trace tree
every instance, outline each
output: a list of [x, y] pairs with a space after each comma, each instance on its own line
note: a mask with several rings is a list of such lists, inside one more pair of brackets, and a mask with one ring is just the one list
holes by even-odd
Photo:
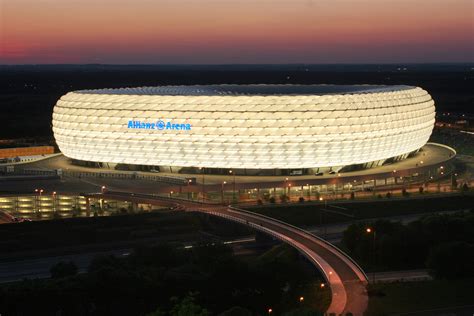
[[192, 293], [184, 297], [181, 301], [176, 298], [172, 298], [172, 300], [175, 304], [170, 312], [170, 316], [187, 316], [191, 315], [196, 316], [208, 316], [209, 312], [204, 308], [197, 304], [195, 302], [194, 294]]
[[458, 186], [457, 177], [454, 175], [452, 175], [451, 183], [452, 187], [452, 189], [456, 189]]
[[168, 314], [166, 313], [159, 308], [156, 309], [156, 310], [152, 312], [147, 314], [146, 316], [165, 316]]
[[239, 306], [235, 306], [219, 314], [218, 316], [251, 316], [253, 315], [252, 312], [245, 308]]
[[469, 191], [469, 187], [467, 183], [464, 183], [462, 187], [462, 191], [465, 192]]
[[70, 276], [76, 275], [78, 271], [78, 269], [74, 262], [71, 261], [67, 262], [62, 261], [53, 265], [50, 269], [51, 277], [54, 279], [64, 278]]
[[432, 248], [428, 257], [426, 264], [432, 275], [438, 278], [445, 278], [450, 279], [474, 276], [474, 246], [463, 241], [455, 241], [441, 244]]

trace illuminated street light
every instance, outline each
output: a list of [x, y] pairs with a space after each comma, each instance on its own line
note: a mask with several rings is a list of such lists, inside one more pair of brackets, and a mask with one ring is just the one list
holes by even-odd
[[299, 299], [300, 302], [303, 302], [304, 301], [304, 297], [302, 296], [300, 296]]
[[[373, 232], [373, 245], [372, 249], [373, 253], [373, 262], [375, 266], [375, 247], [376, 235], [376, 231], [370, 227], [366, 229], [366, 232], [369, 234]], [[373, 272], [373, 283], [375, 283], [375, 272]]]
[[221, 185], [221, 203], [224, 204], [224, 185], [228, 182], [224, 181], [223, 181]]
[[202, 185], [201, 189], [202, 201], [204, 204], [204, 194], [205, 184], [205, 180], [204, 175], [205, 177], [204, 169], [203, 167], [199, 167], [199, 169], [202, 175]]
[[43, 189], [34, 189], [35, 193], [37, 193], [36, 198], [35, 200], [38, 208], [38, 212], [41, 212], [41, 196], [43, 192]]
[[191, 181], [193, 180], [189, 179], [187, 181], [187, 189], [188, 187], [187, 192], [187, 196], [189, 201], [190, 200], [192, 196], [190, 193], [191, 193], [189, 189], [189, 185], [193, 182]]
[[268, 308], [267, 312], [269, 313], [267, 314], [271, 314], [273, 312], [272, 308]]
[[234, 170], [229, 170], [229, 174], [233, 175], [233, 201], [236, 202], [236, 183], [235, 178], [236, 174], [232, 171]]
[[325, 286], [324, 282], [323, 284], [322, 282], [320, 285], [321, 288], [324, 288]]

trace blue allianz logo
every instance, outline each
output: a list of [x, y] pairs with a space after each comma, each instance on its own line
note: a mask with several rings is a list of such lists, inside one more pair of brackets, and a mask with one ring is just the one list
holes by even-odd
[[130, 129], [141, 129], [164, 130], [170, 130], [187, 131], [191, 130], [191, 124], [187, 123], [176, 123], [171, 121], [167, 121], [159, 120], [155, 122], [145, 122], [137, 120], [129, 120], [128, 123], [127, 127]]

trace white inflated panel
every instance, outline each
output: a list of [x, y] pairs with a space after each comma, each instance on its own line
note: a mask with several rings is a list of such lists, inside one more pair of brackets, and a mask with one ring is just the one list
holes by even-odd
[[[415, 151], [426, 143], [433, 129], [435, 112], [434, 103], [429, 94], [421, 88], [403, 86], [399, 89], [377, 89], [372, 92], [361, 92], [333, 94], [289, 94], [285, 95], [199, 94], [147, 94], [145, 88], [128, 89], [126, 93], [102, 92], [98, 90], [71, 92], [61, 97], [54, 108], [53, 119], [53, 131], [60, 150], [68, 157], [81, 160], [132, 164], [224, 168], [306, 168], [351, 165], [384, 159]], [[190, 124], [190, 130], [165, 129], [129, 128], [129, 120], [156, 124], [160, 119], [165, 123]]]

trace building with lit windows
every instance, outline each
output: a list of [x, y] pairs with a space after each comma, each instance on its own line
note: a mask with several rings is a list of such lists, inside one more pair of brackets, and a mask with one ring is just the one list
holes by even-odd
[[278, 174], [288, 171], [292, 174], [329, 173], [374, 167], [403, 159], [416, 152], [428, 141], [434, 125], [435, 113], [434, 102], [428, 93], [421, 88], [401, 85], [393, 86], [358, 85], [210, 85], [206, 86], [168, 86], [74, 91], [62, 96], [53, 109], [53, 130], [56, 141], [63, 154], [78, 163], [114, 168], [124, 166], [178, 172], [201, 168], [218, 172], [225, 169], [242, 170], [249, 174], [267, 172]]

